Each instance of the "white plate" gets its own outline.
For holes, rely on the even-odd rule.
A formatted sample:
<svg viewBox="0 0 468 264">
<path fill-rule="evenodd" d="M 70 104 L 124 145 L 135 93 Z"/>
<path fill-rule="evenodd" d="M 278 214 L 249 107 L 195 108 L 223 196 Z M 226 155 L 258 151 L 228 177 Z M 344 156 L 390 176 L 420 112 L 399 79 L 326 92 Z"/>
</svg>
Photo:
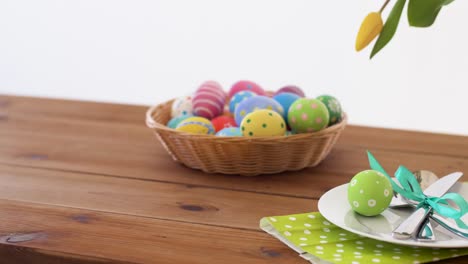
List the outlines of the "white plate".
<svg viewBox="0 0 468 264">
<path fill-rule="evenodd" d="M 362 216 L 354 212 L 349 205 L 347 198 L 347 190 L 348 184 L 344 184 L 333 189 L 324 194 L 320 199 L 318 203 L 318 208 L 321 214 L 329 221 L 337 226 L 353 233 L 378 240 L 396 244 L 412 246 L 442 248 L 459 248 L 468 247 L 468 240 L 457 236 L 446 230 L 444 228 L 433 223 L 434 231 L 436 237 L 436 241 L 430 242 L 424 242 L 416 241 L 411 239 L 407 240 L 399 240 L 392 237 L 391 233 L 399 224 L 411 214 L 412 209 L 386 209 L 381 215 L 373 217 Z M 461 194 L 464 198 L 468 200 L 468 183 L 458 183 L 448 191 Z M 461 218 L 468 224 L 468 214 Z"/>
</svg>

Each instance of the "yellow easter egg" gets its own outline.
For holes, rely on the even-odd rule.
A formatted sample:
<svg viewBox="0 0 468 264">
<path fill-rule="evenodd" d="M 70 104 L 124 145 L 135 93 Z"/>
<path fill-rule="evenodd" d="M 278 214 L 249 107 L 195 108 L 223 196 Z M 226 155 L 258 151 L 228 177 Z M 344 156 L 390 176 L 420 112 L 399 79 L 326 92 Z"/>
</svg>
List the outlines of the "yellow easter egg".
<svg viewBox="0 0 468 264">
<path fill-rule="evenodd" d="M 241 129 L 243 136 L 252 137 L 261 136 L 265 137 L 270 136 L 284 136 L 286 129 L 286 125 L 284 120 L 281 115 L 274 111 L 265 109 L 252 112 L 245 116 L 241 123 Z"/>
<path fill-rule="evenodd" d="M 190 133 L 199 134 L 214 134 L 215 132 L 214 128 L 210 121 L 208 119 L 201 117 L 191 117 L 186 119 L 177 125 L 176 130 Z"/>
</svg>

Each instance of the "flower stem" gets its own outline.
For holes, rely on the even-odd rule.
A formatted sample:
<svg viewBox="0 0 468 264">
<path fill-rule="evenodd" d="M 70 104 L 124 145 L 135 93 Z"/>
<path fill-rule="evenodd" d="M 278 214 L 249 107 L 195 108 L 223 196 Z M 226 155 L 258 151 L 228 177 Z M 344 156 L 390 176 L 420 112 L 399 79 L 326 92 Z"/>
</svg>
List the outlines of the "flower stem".
<svg viewBox="0 0 468 264">
<path fill-rule="evenodd" d="M 386 0 L 385 2 L 379 11 L 379 13 L 382 13 L 390 1 L 391 0 Z"/>
</svg>

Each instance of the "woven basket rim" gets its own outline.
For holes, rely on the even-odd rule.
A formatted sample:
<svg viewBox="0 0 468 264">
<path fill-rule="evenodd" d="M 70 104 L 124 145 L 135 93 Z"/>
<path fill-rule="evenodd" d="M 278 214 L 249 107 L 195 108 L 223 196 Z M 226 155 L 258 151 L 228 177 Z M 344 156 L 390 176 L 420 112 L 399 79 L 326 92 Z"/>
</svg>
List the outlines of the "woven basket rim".
<svg viewBox="0 0 468 264">
<path fill-rule="evenodd" d="M 146 113 L 146 124 L 149 128 L 154 129 L 167 131 L 178 135 L 178 136 L 195 138 L 200 139 L 220 139 L 228 143 L 232 143 L 234 141 L 244 141 L 267 142 L 278 141 L 278 139 L 287 140 L 285 141 L 294 140 L 299 140 L 309 138 L 316 138 L 325 136 L 343 129 L 343 127 L 347 125 L 348 118 L 346 113 L 343 113 L 343 117 L 341 121 L 336 124 L 316 132 L 310 133 L 304 133 L 294 134 L 287 136 L 254 137 L 217 137 L 214 135 L 210 135 L 196 134 L 185 132 L 180 131 L 170 128 L 163 124 L 154 120 L 153 116 L 157 110 L 163 106 L 173 102 L 176 99 L 172 99 L 167 101 L 153 106 L 148 109 Z"/>
</svg>

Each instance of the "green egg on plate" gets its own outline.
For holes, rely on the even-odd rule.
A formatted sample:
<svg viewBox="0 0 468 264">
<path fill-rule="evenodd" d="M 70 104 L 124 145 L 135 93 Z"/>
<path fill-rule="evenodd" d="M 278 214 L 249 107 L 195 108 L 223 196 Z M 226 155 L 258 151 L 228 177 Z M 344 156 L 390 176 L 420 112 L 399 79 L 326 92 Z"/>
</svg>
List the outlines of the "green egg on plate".
<svg viewBox="0 0 468 264">
<path fill-rule="evenodd" d="M 348 186 L 348 201 L 352 209 L 359 214 L 366 216 L 374 216 L 378 215 L 388 208 L 392 199 L 393 191 L 391 184 L 388 178 L 380 172 L 373 170 L 365 170 L 355 175 L 350 182 Z"/>
</svg>

